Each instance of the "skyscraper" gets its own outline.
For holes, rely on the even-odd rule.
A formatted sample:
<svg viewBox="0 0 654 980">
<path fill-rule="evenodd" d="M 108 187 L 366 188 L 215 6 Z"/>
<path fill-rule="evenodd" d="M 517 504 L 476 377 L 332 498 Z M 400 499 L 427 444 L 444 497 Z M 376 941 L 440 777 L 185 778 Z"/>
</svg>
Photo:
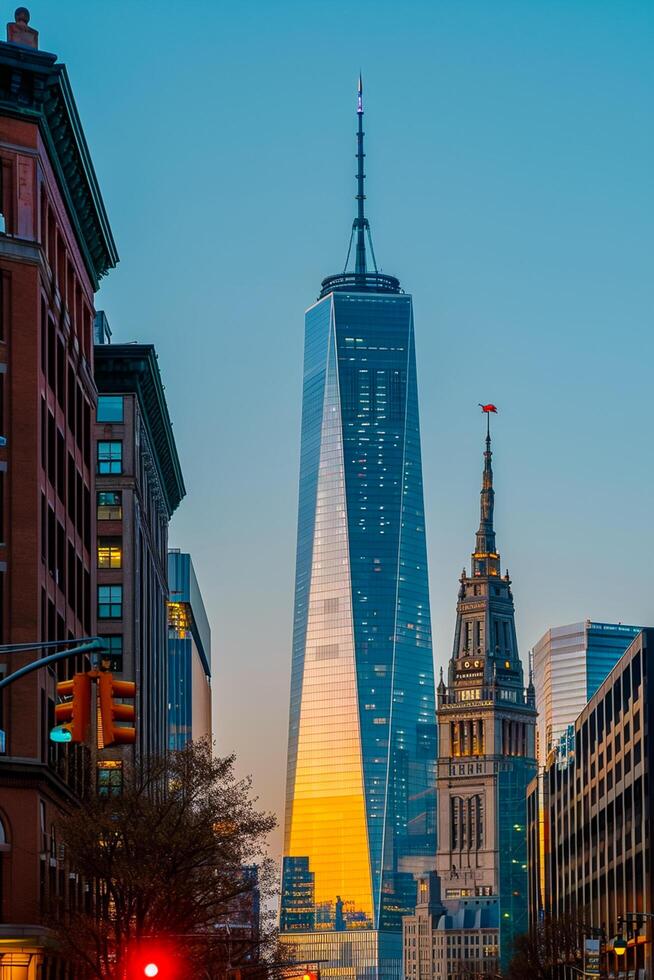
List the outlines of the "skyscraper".
<svg viewBox="0 0 654 980">
<path fill-rule="evenodd" d="M 570 625 L 550 628 L 533 647 L 534 681 L 537 694 L 537 755 L 540 768 L 544 767 L 549 753 L 566 733 L 568 726 L 572 726 L 584 707 L 624 653 L 639 631 L 640 627 L 621 624 L 599 623 L 587 621 Z"/>
<path fill-rule="evenodd" d="M 531 680 L 526 690 L 515 630 L 513 597 L 508 572 L 502 576 L 493 523 L 494 499 L 491 440 L 487 430 L 481 498 L 481 517 L 469 574 L 464 569 L 460 579 L 455 634 L 446 687 L 442 677 L 438 689 L 439 754 L 437 776 L 438 808 L 438 840 L 437 869 L 444 912 L 434 931 L 434 977 L 445 978 L 461 970 L 461 959 L 478 962 L 477 973 L 497 973 L 497 959 L 505 970 L 515 935 L 527 929 L 527 786 L 536 773 L 535 746 L 535 695 Z M 407 975 L 418 976 L 415 953 L 406 961 Z M 410 916 L 405 925 L 405 938 L 412 938 L 409 930 L 417 926 Z"/>
<path fill-rule="evenodd" d="M 303 406 L 285 836 L 280 924 L 282 935 L 293 943 L 298 959 L 328 961 L 332 977 L 398 978 L 401 967 L 401 917 L 415 906 L 415 873 L 433 867 L 435 848 L 434 770 L 436 749 L 434 692 L 412 303 L 396 278 L 378 271 L 365 212 L 362 86 L 359 82 L 357 208 L 344 271 L 324 279 L 319 299 L 306 313 Z M 354 248 L 354 271 L 348 271 L 349 256 Z"/>
</svg>

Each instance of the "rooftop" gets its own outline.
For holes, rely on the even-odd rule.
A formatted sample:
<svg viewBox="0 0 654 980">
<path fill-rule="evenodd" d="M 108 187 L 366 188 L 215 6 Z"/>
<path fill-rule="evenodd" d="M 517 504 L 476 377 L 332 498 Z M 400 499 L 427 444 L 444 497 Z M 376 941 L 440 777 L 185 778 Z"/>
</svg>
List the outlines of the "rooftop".
<svg viewBox="0 0 654 980">
<path fill-rule="evenodd" d="M 94 350 L 95 378 L 99 393 L 136 394 L 153 447 L 157 469 L 164 492 L 169 518 L 174 513 L 186 492 L 154 345 L 150 344 L 96 344 Z"/>
</svg>

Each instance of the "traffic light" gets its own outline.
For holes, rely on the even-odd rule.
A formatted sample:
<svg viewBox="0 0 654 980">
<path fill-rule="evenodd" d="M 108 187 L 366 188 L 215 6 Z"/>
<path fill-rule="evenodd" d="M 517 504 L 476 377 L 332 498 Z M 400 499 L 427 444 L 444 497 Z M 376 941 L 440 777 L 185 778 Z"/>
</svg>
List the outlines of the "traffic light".
<svg viewBox="0 0 654 980">
<path fill-rule="evenodd" d="M 303 975 L 302 980 L 320 980 L 320 976 L 319 971 L 306 971 Z"/>
<path fill-rule="evenodd" d="M 146 939 L 137 943 L 130 948 L 126 957 L 126 975 L 129 980 L 145 980 L 145 978 L 156 978 L 156 980 L 181 980 L 189 974 L 182 968 L 183 964 L 173 942 L 165 939 Z"/>
<path fill-rule="evenodd" d="M 135 705 L 115 703 L 114 698 L 136 698 L 136 684 L 132 682 L 114 679 L 112 674 L 107 672 L 101 672 L 98 678 L 100 709 L 100 727 L 102 738 L 102 744 L 105 748 L 115 744 L 133 744 L 136 739 L 136 730 L 134 726 L 127 726 L 115 723 L 128 722 L 135 722 Z"/>
<path fill-rule="evenodd" d="M 86 673 L 76 673 L 72 679 L 58 682 L 56 686 L 57 696 L 67 699 L 55 705 L 55 717 L 58 731 L 55 741 L 69 741 L 80 743 L 86 741 L 89 730 L 91 715 L 91 676 Z M 71 736 L 67 739 L 61 736 L 67 732 Z"/>
</svg>

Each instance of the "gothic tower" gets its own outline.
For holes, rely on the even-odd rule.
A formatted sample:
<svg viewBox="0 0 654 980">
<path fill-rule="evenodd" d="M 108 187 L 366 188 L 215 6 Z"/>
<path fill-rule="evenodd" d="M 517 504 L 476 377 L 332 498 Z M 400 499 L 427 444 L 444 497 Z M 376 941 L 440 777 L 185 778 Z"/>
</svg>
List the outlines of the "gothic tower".
<svg viewBox="0 0 654 980">
<path fill-rule="evenodd" d="M 499 935 L 499 953 L 503 968 L 510 957 L 512 937 L 527 929 L 527 880 L 526 807 L 527 786 L 536 772 L 535 749 L 535 700 L 531 676 L 526 690 L 516 639 L 513 596 L 508 571 L 502 576 L 493 523 L 494 497 L 490 429 L 487 430 L 481 497 L 481 517 L 469 574 L 463 569 L 458 595 L 456 628 L 446 687 L 441 674 L 438 696 L 439 753 L 437 771 L 438 829 L 437 871 L 441 882 L 441 893 L 447 912 L 440 928 L 469 929 L 475 922 L 485 932 L 488 959 L 493 957 L 489 934 Z"/>
</svg>

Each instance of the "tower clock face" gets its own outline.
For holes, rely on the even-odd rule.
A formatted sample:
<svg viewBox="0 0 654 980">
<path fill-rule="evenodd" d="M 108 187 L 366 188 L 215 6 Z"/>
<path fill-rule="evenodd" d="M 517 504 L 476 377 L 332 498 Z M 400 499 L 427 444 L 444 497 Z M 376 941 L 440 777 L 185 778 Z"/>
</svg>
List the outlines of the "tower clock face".
<svg viewBox="0 0 654 980">
<path fill-rule="evenodd" d="M 470 661 L 472 660 L 464 660 L 463 665 L 464 669 L 471 670 L 479 669 L 482 665 L 482 661 L 478 660 Z"/>
</svg>

